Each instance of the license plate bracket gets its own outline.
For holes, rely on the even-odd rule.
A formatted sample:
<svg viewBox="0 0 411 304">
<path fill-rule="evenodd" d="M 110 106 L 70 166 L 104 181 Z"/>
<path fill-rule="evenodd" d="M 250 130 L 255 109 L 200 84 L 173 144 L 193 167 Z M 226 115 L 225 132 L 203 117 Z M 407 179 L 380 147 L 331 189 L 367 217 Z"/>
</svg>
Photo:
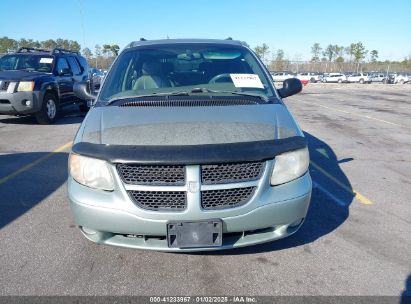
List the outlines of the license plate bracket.
<svg viewBox="0 0 411 304">
<path fill-rule="evenodd" d="M 204 221 L 193 221 L 167 222 L 167 239 L 169 248 L 188 248 L 211 247 L 217 247 L 222 245 L 222 221 L 218 219 L 212 219 Z"/>
</svg>

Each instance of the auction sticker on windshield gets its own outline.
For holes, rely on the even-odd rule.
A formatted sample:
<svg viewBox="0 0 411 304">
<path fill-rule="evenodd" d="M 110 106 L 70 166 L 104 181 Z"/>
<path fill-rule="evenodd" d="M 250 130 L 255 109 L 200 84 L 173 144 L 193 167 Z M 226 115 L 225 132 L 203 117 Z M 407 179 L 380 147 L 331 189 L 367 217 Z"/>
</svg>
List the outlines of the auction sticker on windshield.
<svg viewBox="0 0 411 304">
<path fill-rule="evenodd" d="M 49 58 L 45 57 L 47 58 L 42 58 L 40 59 L 40 63 L 51 64 L 53 62 L 53 58 Z"/>
<path fill-rule="evenodd" d="M 244 88 L 259 88 L 263 89 L 264 87 L 258 75 L 254 74 L 230 74 L 230 76 L 233 82 L 235 87 Z"/>
</svg>

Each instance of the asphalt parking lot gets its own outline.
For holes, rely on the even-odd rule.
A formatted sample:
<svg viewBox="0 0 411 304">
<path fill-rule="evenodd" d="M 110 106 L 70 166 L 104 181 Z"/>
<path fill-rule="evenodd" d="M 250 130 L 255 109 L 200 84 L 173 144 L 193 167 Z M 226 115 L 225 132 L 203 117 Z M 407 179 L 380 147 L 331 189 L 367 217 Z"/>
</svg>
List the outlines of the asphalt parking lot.
<svg viewBox="0 0 411 304">
<path fill-rule="evenodd" d="M 300 231 L 288 238 L 272 243 L 231 251 L 189 254 L 174 254 L 100 246 L 86 240 L 74 225 L 66 197 L 67 160 L 70 144 L 84 116 L 73 107 L 65 110 L 64 116 L 56 125 L 46 126 L 37 125 L 31 117 L 0 116 L 0 295 L 396 295 L 411 295 L 411 112 L 411 85 L 379 85 L 309 84 L 300 94 L 286 99 L 286 104 L 299 122 L 308 139 L 311 157 L 311 172 L 314 184 L 312 201 L 307 219 Z"/>
</svg>

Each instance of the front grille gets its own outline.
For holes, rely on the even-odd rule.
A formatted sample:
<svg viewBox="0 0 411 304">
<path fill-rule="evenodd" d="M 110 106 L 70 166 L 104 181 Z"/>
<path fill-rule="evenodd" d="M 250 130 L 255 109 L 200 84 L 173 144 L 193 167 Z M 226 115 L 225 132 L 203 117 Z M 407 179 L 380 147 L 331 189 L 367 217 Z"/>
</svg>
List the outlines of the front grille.
<svg viewBox="0 0 411 304">
<path fill-rule="evenodd" d="M 248 163 L 241 163 L 206 165 L 201 165 L 202 179 L 202 184 L 221 184 L 230 183 L 251 181 L 259 179 L 263 171 L 265 162 L 250 162 Z"/>
<path fill-rule="evenodd" d="M 134 202 L 140 207 L 147 210 L 160 211 L 181 211 L 185 209 L 187 205 L 186 192 L 182 191 L 128 191 L 129 194 Z"/>
<path fill-rule="evenodd" d="M 188 184 L 186 176 L 186 165 L 151 165 L 129 164 L 116 164 L 118 174 L 123 182 L 130 197 L 137 206 L 145 210 L 177 212 L 185 210 L 188 204 L 187 199 Z M 201 200 L 200 204 L 203 210 L 220 210 L 238 207 L 242 206 L 248 203 L 253 196 L 257 188 L 257 184 L 263 173 L 267 162 L 260 162 L 228 163 L 205 165 L 200 165 L 200 174 L 193 182 L 199 181 L 206 189 L 200 190 Z M 245 182 L 254 182 L 247 185 L 235 185 L 236 188 L 222 189 L 220 188 L 232 187 L 236 183 L 243 183 Z M 156 188 L 156 186 L 164 187 L 162 189 Z M 174 185 L 181 188 L 172 188 Z"/>
<path fill-rule="evenodd" d="M 0 91 L 7 91 L 8 87 L 10 83 L 9 81 L 1 81 L 0 79 Z"/>
<path fill-rule="evenodd" d="M 146 165 L 124 164 L 118 164 L 117 167 L 118 172 L 123 181 L 128 184 L 153 185 L 168 185 L 172 186 L 183 185 L 185 184 L 185 166 L 181 165 Z"/>
<path fill-rule="evenodd" d="M 202 196 L 201 205 L 203 209 L 207 210 L 211 210 L 231 208 L 238 207 L 243 205 L 247 203 L 251 198 L 255 191 L 256 187 L 247 187 L 245 188 L 224 189 L 218 190 L 210 190 L 202 191 Z"/>
<path fill-rule="evenodd" d="M 0 104 L 10 104 L 10 101 L 5 99 L 0 99 Z"/>
</svg>

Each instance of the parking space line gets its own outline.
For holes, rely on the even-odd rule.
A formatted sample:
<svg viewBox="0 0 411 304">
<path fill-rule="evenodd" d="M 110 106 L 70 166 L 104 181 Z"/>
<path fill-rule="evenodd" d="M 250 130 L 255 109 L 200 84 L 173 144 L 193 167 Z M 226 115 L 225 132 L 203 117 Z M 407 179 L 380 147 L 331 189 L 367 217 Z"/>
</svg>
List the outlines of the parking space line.
<svg viewBox="0 0 411 304">
<path fill-rule="evenodd" d="M 347 202 L 346 204 L 345 202 L 334 195 L 325 188 L 318 183 L 317 183 L 313 181 L 313 185 L 314 187 L 322 192 L 327 196 L 333 200 L 339 205 L 343 207 L 347 206 Z"/>
<path fill-rule="evenodd" d="M 373 117 L 366 115 L 359 114 L 352 112 L 334 108 L 333 107 L 329 107 L 318 103 L 312 102 L 307 102 L 303 101 L 303 102 L 316 105 L 320 107 L 340 112 L 347 114 L 355 115 L 356 116 L 365 118 L 381 122 L 392 125 L 403 127 L 406 127 L 404 126 L 399 124 L 384 120 Z"/>
<path fill-rule="evenodd" d="M 42 157 L 22 167 L 8 175 L 0 179 L 0 185 L 3 184 L 12 179 L 18 175 L 32 168 L 33 167 L 49 158 L 55 154 L 66 150 L 70 148 L 72 144 L 72 141 L 71 141 L 67 143 L 49 153 Z"/>
<path fill-rule="evenodd" d="M 333 176 L 321 167 L 311 160 L 310 163 L 313 167 L 331 180 L 338 185 L 338 186 L 351 194 L 353 194 L 355 199 L 356 199 L 361 203 L 367 205 L 371 205 L 374 203 L 373 202 L 363 195 L 357 191 L 351 188 Z"/>
</svg>

